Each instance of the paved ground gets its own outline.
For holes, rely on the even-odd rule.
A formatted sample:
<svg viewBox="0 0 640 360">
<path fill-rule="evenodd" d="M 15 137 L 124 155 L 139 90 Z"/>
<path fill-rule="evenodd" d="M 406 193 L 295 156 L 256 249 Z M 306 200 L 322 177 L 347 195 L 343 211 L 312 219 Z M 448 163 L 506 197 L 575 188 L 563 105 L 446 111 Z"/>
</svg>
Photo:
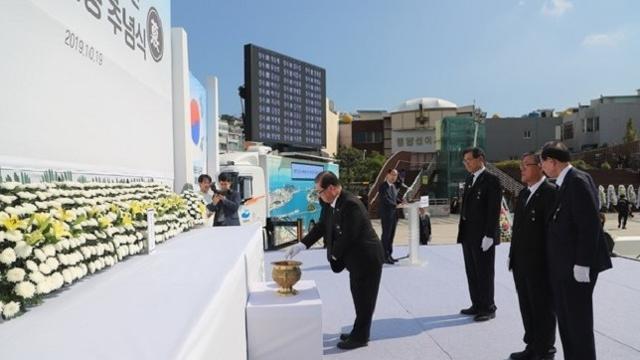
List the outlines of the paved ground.
<svg viewBox="0 0 640 360">
<path fill-rule="evenodd" d="M 438 245 L 455 244 L 458 230 L 459 215 L 451 215 L 447 217 L 432 217 L 432 240 L 431 245 Z M 605 230 L 615 239 L 622 236 L 636 236 L 640 237 L 640 214 L 633 218 L 629 218 L 626 229 L 617 229 L 617 214 L 607 214 L 607 219 L 605 223 Z M 404 219 L 400 219 L 397 227 L 394 245 L 402 246 L 407 245 L 409 236 L 408 221 Z M 626 256 L 635 257 L 640 254 L 640 240 L 632 246 L 619 247 L 626 252 L 621 254 Z M 373 220 L 372 223 L 380 236 L 381 230 L 380 220 Z"/>
<path fill-rule="evenodd" d="M 498 246 L 496 253 L 496 285 L 495 300 L 498 308 L 496 319 L 483 323 L 475 323 L 470 318 L 459 314 L 460 309 L 469 306 L 469 301 L 461 247 L 456 245 L 420 246 L 420 258 L 426 262 L 421 266 L 397 265 L 385 265 L 375 314 L 369 346 L 351 351 L 342 351 L 336 348 L 339 334 L 350 330 L 354 316 L 347 271 L 334 275 L 328 267 L 324 250 L 320 249 L 304 251 L 295 258 L 303 262 L 302 279 L 316 281 L 323 304 L 322 315 L 324 359 L 341 359 L 358 360 L 373 359 L 486 360 L 507 359 L 509 353 L 523 349 L 522 337 L 523 331 L 512 277 L 505 265 L 508 246 Z M 598 359 L 613 360 L 640 360 L 640 312 L 636 311 L 640 300 L 640 262 L 621 258 L 614 258 L 614 268 L 601 274 L 594 293 L 595 335 Z M 268 252 L 265 257 L 265 274 L 271 274 L 270 262 L 282 258 L 283 252 Z M 559 336 L 556 344 L 558 352 L 556 359 L 563 359 Z M 406 247 L 396 247 L 394 254 L 406 253 Z"/>
</svg>

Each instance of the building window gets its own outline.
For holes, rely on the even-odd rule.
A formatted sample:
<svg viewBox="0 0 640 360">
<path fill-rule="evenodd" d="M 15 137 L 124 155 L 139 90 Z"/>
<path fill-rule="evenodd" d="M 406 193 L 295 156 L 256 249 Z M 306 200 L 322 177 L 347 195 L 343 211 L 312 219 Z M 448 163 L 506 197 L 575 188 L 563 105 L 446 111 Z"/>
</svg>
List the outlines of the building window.
<svg viewBox="0 0 640 360">
<path fill-rule="evenodd" d="M 587 118 L 586 127 L 586 132 L 594 132 L 594 118 Z"/>
<path fill-rule="evenodd" d="M 564 125 L 563 123 L 562 140 L 573 139 L 573 123 L 565 123 Z"/>
<path fill-rule="evenodd" d="M 596 118 L 595 116 L 594 125 L 594 131 L 599 131 L 599 116 L 597 116 Z"/>
<path fill-rule="evenodd" d="M 397 144 L 399 147 L 403 147 L 404 145 L 404 138 L 397 138 Z"/>
<path fill-rule="evenodd" d="M 524 133 L 524 139 L 530 139 L 531 137 L 531 131 L 529 130 L 525 130 Z"/>
</svg>

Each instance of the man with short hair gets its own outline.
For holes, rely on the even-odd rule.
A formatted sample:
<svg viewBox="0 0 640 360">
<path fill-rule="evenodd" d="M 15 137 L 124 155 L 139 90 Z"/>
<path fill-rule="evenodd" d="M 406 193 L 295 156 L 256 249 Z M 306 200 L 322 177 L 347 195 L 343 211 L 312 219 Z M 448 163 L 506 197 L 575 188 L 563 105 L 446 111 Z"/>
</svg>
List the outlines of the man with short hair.
<svg viewBox="0 0 640 360">
<path fill-rule="evenodd" d="M 199 190 L 197 193 L 202 197 L 206 205 L 211 204 L 213 194 L 211 190 L 212 177 L 207 174 L 201 174 L 198 178 L 198 182 Z"/>
<path fill-rule="evenodd" d="M 215 190 L 215 194 L 212 199 L 211 203 L 207 205 L 207 209 L 212 212 L 215 212 L 213 226 L 239 226 L 240 224 L 238 212 L 241 202 L 241 198 L 239 193 L 231 189 L 232 179 L 227 173 L 221 173 L 218 177 L 218 183 L 220 188 Z"/>
<path fill-rule="evenodd" d="M 573 167 L 570 163 L 570 153 L 565 145 L 558 141 L 550 141 L 543 146 L 541 154 L 543 172 L 549 177 L 556 179 L 558 194 L 548 221 L 547 238 L 547 255 L 549 271 L 560 335 L 566 360 L 596 360 L 596 355 L 593 324 L 593 309 L 592 296 L 599 272 L 603 271 L 612 267 L 598 215 L 598 196 L 597 189 L 590 175 Z"/>
<path fill-rule="evenodd" d="M 324 238 L 327 251 L 327 258 L 332 270 L 338 274 L 345 268 L 349 271 L 350 288 L 355 308 L 356 318 L 351 332 L 340 336 L 341 341 L 336 346 L 342 349 L 353 349 L 367 345 L 381 277 L 383 257 L 383 249 L 379 239 L 371 224 L 367 211 L 361 201 L 353 195 L 343 190 L 339 180 L 335 174 L 329 171 L 323 171 L 315 177 L 315 188 L 319 198 L 321 207 L 321 214 L 318 222 L 300 242 L 290 247 L 286 253 L 286 258 L 292 258 L 301 251 L 310 247 L 321 238 Z"/>
<path fill-rule="evenodd" d="M 523 154 L 520 165 L 521 181 L 528 186 L 519 192 L 515 207 L 508 267 L 512 271 L 525 333 L 523 339 L 527 347 L 523 351 L 512 353 L 509 359 L 516 360 L 552 360 L 556 351 L 554 346 L 556 326 L 551 287 L 549 282 L 546 255 L 546 220 L 553 209 L 556 193 L 555 186 L 548 182 L 542 172 L 539 156 L 532 152 Z"/>
<path fill-rule="evenodd" d="M 463 151 L 463 163 L 469 174 L 465 182 L 457 242 L 462 245 L 466 273 L 471 301 L 471 307 L 461 310 L 462 314 L 474 316 L 474 321 L 485 321 L 495 318 L 496 307 L 494 302 L 495 246 L 499 244 L 499 219 L 501 203 L 502 189 L 499 179 L 487 171 L 484 165 L 485 157 L 483 149 L 477 148 L 468 148 Z"/>
<path fill-rule="evenodd" d="M 378 213 L 381 219 L 382 231 L 382 243 L 385 253 L 385 263 L 393 265 L 397 260 L 392 257 L 393 245 L 398 218 L 396 209 L 399 202 L 398 197 L 398 190 L 396 187 L 396 182 L 398 178 L 398 171 L 395 169 L 389 169 L 385 177 L 385 181 L 379 186 L 378 193 Z"/>
</svg>

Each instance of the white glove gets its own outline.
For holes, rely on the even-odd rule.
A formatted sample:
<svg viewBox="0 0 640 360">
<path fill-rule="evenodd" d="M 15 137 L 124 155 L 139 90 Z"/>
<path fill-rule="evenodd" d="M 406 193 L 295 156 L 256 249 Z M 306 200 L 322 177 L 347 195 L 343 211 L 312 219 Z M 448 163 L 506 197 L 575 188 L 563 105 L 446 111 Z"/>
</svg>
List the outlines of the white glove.
<svg viewBox="0 0 640 360">
<path fill-rule="evenodd" d="M 294 245 L 290 247 L 289 247 L 285 254 L 285 258 L 287 259 L 291 259 L 295 256 L 301 251 L 307 249 L 306 245 L 302 243 L 298 243 Z"/>
<path fill-rule="evenodd" d="M 589 274 L 590 268 L 585 266 L 575 265 L 574 266 L 573 270 L 574 274 L 574 277 L 576 281 L 582 283 L 586 283 L 590 282 L 590 278 Z"/>
<path fill-rule="evenodd" d="M 485 252 L 490 249 L 493 244 L 493 239 L 489 237 L 485 236 L 482 241 L 481 247 L 484 252 Z"/>
</svg>

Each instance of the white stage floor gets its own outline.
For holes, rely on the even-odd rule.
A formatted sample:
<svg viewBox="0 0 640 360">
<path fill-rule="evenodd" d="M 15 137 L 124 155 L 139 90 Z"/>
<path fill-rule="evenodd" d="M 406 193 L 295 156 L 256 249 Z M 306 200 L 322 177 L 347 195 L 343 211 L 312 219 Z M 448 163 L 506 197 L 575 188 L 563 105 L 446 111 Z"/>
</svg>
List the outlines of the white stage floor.
<svg viewBox="0 0 640 360">
<path fill-rule="evenodd" d="M 354 314 L 348 283 L 348 273 L 333 274 L 326 262 L 325 249 L 303 251 L 296 259 L 303 262 L 302 279 L 316 280 L 323 303 L 324 359 L 427 359 L 486 360 L 507 359 L 510 353 L 525 348 L 522 341 L 523 331 L 512 275 L 505 267 L 509 244 L 497 246 L 496 259 L 496 285 L 495 300 L 498 308 L 496 320 L 476 324 L 468 317 L 459 315 L 459 310 L 470 306 L 461 248 L 456 245 L 420 246 L 421 259 L 427 261 L 426 266 L 411 266 L 385 265 L 369 346 L 351 351 L 343 351 L 336 348 L 339 334 L 350 330 Z M 601 274 L 597 283 L 594 297 L 596 340 L 598 359 L 609 360 L 627 360 L 640 359 L 640 262 L 614 257 L 614 268 Z M 270 279 L 271 261 L 283 259 L 283 252 L 265 253 L 265 275 Z M 558 352 L 556 359 L 563 359 L 559 334 L 556 341 Z M 401 256 L 407 252 L 405 246 L 394 249 L 394 256 Z"/>
</svg>

